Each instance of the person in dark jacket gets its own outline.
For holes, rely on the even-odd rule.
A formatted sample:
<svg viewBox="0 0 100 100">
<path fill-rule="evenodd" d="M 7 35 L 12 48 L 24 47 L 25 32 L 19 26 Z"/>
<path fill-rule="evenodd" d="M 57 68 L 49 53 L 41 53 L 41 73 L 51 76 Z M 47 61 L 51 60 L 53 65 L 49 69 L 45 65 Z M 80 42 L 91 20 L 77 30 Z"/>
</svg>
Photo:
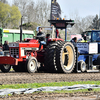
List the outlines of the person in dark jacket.
<svg viewBox="0 0 100 100">
<path fill-rule="evenodd" d="M 5 56 L 9 55 L 9 45 L 8 41 L 5 41 L 3 47 L 4 54 Z"/>
<path fill-rule="evenodd" d="M 2 49 L 2 44 L 0 42 L 0 55 L 4 55 L 3 48 Z"/>
<path fill-rule="evenodd" d="M 8 41 L 5 41 L 3 47 L 3 51 L 8 50 L 9 50 L 9 45 Z"/>
<path fill-rule="evenodd" d="M 71 41 L 76 49 L 77 46 L 77 37 L 74 37 Z M 78 50 L 78 58 L 80 53 Z"/>
<path fill-rule="evenodd" d="M 38 39 L 40 44 L 39 49 L 40 50 L 41 49 L 41 45 L 47 44 L 46 43 L 46 34 L 42 32 L 42 28 L 40 26 L 39 28 L 39 33 L 37 33 L 36 39 Z"/>
<path fill-rule="evenodd" d="M 70 41 L 73 43 L 74 47 L 77 47 L 77 37 L 75 37 Z"/>
</svg>

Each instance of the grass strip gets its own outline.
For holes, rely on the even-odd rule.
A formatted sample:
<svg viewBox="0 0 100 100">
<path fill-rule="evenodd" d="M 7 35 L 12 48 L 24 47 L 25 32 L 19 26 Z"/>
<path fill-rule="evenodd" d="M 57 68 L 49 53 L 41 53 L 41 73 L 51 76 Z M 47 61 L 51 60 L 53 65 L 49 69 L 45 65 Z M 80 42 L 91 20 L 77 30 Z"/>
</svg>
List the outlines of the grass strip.
<svg viewBox="0 0 100 100">
<path fill-rule="evenodd" d="M 59 82 L 45 83 L 31 83 L 27 84 L 29 83 L 25 84 L 18 84 L 4 85 L 0 85 L 0 89 L 7 89 L 5 88 L 13 89 L 26 88 L 36 88 L 50 86 L 61 86 L 59 87 L 64 86 L 70 86 L 78 84 L 91 84 L 100 85 L 100 81 L 78 81 L 80 82 L 77 81 L 75 82 Z"/>
</svg>

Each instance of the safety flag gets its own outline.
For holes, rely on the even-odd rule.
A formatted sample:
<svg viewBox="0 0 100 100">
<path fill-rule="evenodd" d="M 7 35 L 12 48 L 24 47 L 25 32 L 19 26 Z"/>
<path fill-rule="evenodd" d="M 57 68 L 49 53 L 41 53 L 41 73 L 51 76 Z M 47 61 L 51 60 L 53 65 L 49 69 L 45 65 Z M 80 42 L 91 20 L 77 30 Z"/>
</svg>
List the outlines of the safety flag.
<svg viewBox="0 0 100 100">
<path fill-rule="evenodd" d="M 51 20 L 56 20 L 57 18 L 61 19 L 61 10 L 60 5 L 55 1 L 57 0 L 51 0 Z"/>
</svg>

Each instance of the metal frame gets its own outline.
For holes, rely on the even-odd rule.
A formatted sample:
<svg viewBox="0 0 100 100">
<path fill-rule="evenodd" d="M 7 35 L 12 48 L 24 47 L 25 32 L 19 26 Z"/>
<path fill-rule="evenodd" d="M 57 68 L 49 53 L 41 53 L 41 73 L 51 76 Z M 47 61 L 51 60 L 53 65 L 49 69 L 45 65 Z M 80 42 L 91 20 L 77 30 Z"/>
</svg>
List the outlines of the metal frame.
<svg viewBox="0 0 100 100">
<path fill-rule="evenodd" d="M 47 21 L 51 23 L 52 26 L 53 24 L 56 29 L 65 29 L 65 41 L 67 41 L 67 25 L 71 24 L 69 25 L 73 26 L 75 24 L 74 21 L 75 20 L 49 20 Z M 57 38 L 57 31 L 55 37 Z"/>
<path fill-rule="evenodd" d="M 46 28 L 51 28 L 52 30 L 51 38 L 55 38 L 53 37 L 55 32 L 54 31 L 55 27 L 54 29 L 54 26 L 39 26 L 37 27 Z"/>
</svg>

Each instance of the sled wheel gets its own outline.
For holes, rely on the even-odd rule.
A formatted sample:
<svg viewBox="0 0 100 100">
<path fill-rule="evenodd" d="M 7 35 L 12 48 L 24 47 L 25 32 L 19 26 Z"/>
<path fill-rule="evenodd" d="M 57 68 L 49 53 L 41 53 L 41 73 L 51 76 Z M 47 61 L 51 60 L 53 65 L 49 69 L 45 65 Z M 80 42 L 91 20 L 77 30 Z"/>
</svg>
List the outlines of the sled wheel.
<svg viewBox="0 0 100 100">
<path fill-rule="evenodd" d="M 81 72 L 86 72 L 87 69 L 86 64 L 84 61 L 79 61 L 78 63 L 79 69 L 80 67 Z"/>
</svg>

